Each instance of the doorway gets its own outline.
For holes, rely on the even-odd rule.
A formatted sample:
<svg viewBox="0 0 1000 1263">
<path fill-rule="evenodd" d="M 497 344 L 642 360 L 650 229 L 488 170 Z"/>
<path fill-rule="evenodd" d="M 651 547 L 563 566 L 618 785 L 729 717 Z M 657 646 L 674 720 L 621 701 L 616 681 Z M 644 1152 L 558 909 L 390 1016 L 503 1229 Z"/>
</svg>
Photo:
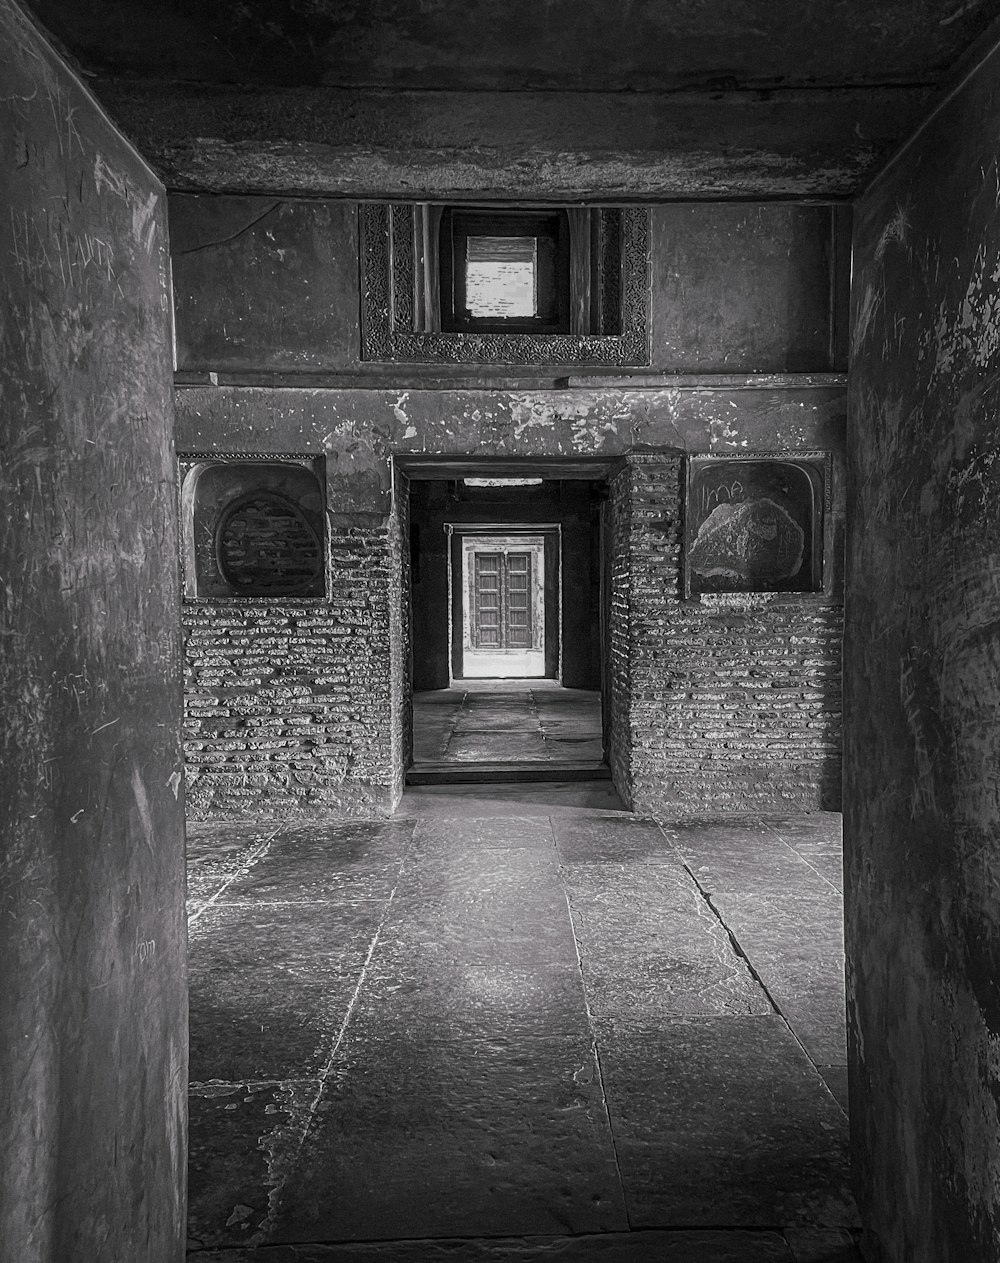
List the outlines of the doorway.
<svg viewBox="0 0 1000 1263">
<path fill-rule="evenodd" d="M 604 779 L 610 775 L 604 756 L 602 713 L 602 507 L 606 483 L 602 477 L 551 477 L 548 470 L 491 473 L 478 467 L 448 478 L 412 476 L 409 493 L 412 756 L 406 778 L 409 785 L 458 779 Z"/>
<path fill-rule="evenodd" d="M 449 559 L 451 600 L 452 680 L 559 678 L 559 565 L 561 546 L 559 527 L 539 527 L 522 524 L 467 526 L 445 523 L 452 542 Z"/>
</svg>

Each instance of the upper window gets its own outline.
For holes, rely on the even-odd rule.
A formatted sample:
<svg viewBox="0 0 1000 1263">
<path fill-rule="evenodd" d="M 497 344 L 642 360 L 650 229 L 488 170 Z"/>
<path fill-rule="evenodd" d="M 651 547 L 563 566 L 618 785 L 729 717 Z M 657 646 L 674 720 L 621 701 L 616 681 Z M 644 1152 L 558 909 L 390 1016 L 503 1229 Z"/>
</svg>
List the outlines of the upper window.
<svg viewBox="0 0 1000 1263">
<path fill-rule="evenodd" d="M 474 364 L 631 366 L 649 364 L 649 273 L 648 210 L 636 207 L 529 207 L 367 203 L 361 209 L 362 359 L 385 362 Z"/>
<path fill-rule="evenodd" d="M 447 208 L 441 216 L 439 254 L 441 281 L 441 330 L 447 331 L 560 333 L 570 331 L 570 236 L 567 212 L 484 211 Z"/>
</svg>

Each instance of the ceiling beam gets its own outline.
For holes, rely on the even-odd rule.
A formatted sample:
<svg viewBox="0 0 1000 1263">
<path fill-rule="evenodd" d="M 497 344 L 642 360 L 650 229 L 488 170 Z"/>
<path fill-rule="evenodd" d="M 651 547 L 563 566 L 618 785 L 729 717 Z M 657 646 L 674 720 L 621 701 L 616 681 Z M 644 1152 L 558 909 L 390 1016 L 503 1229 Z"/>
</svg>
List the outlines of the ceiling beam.
<svg viewBox="0 0 1000 1263">
<path fill-rule="evenodd" d="M 118 124 L 174 190 L 416 200 L 653 201 L 683 199 L 776 199 L 838 200 L 851 198 L 934 103 L 935 92 L 925 86 L 712 93 L 618 93 L 391 91 L 317 88 L 254 90 L 240 87 L 98 78 L 93 87 Z"/>
</svg>

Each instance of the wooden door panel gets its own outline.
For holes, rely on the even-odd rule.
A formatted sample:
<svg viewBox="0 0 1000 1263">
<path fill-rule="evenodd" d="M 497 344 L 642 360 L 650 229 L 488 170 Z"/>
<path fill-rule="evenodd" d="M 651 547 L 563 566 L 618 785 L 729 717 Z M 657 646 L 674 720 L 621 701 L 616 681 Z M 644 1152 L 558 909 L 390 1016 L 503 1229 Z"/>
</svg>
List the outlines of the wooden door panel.
<svg viewBox="0 0 1000 1263">
<path fill-rule="evenodd" d="M 531 553 L 509 553 L 506 558 L 505 615 L 506 647 L 530 649 L 532 645 L 531 622 Z"/>
<path fill-rule="evenodd" d="M 531 649 L 533 641 L 532 628 L 532 558 L 529 552 L 508 553 L 492 552 L 475 552 L 473 556 L 473 598 L 471 640 L 474 648 L 499 649 Z"/>
<path fill-rule="evenodd" d="M 472 641 L 475 648 L 502 648 L 502 582 L 503 576 L 502 553 L 484 553 L 474 554 L 474 601 Z"/>
</svg>

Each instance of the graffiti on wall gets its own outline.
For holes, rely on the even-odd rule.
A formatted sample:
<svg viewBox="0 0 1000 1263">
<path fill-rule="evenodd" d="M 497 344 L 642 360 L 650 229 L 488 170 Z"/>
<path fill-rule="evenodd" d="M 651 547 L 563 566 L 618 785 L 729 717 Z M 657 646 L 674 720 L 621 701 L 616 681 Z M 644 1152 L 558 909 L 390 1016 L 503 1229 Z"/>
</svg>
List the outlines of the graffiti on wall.
<svg viewBox="0 0 1000 1263">
<path fill-rule="evenodd" d="M 830 486 L 831 459 L 829 453 L 798 453 L 794 455 L 691 456 L 687 461 L 685 511 L 684 584 L 685 596 L 725 592 L 813 592 L 823 590 L 824 529 Z"/>
</svg>

